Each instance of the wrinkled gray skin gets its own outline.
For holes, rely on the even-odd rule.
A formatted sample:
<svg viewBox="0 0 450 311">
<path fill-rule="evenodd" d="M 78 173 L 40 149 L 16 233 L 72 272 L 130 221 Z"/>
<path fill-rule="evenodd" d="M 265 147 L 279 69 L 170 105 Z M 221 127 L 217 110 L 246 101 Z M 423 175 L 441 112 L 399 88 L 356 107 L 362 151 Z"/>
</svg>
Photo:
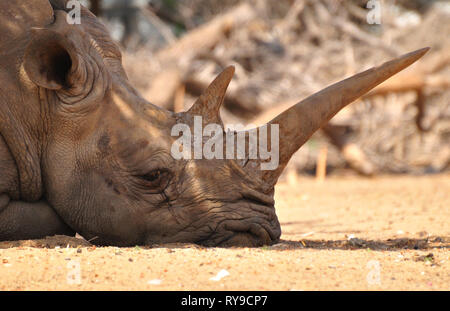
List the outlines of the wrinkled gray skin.
<svg viewBox="0 0 450 311">
<path fill-rule="evenodd" d="M 207 122 L 220 122 L 218 111 L 233 70 L 228 68 L 187 113 L 175 114 L 158 108 L 142 99 L 129 83 L 121 64 L 121 54 L 97 19 L 83 8 L 81 25 L 67 25 L 64 0 L 1 1 L 0 8 L 0 30 L 4 35 L 0 42 L 0 216 L 0 240 L 11 240 L 37 238 L 57 234 L 73 235 L 76 231 L 95 244 L 124 246 L 128 245 L 181 242 L 226 246 L 236 245 L 255 246 L 276 243 L 282 232 L 274 209 L 273 192 L 276 180 L 292 154 L 321 126 L 344 106 L 420 57 L 417 53 L 393 70 L 377 75 L 376 81 L 365 81 L 365 76 L 360 77 L 367 85 L 352 84 L 355 90 L 349 88 L 348 95 L 323 104 L 321 100 L 337 89 L 326 89 L 324 95 L 316 96 L 314 109 L 306 100 L 279 117 L 281 136 L 287 135 L 289 142 L 280 145 L 281 159 L 280 168 L 272 172 L 260 172 L 255 161 L 209 160 L 174 160 L 170 153 L 172 143 L 178 138 L 170 136 L 172 126 L 179 122 L 192 125 L 193 115 L 202 115 Z M 347 84 L 336 86 L 339 92 L 347 91 Z M 297 119 L 305 110 L 307 120 Z M 301 128 L 291 129 L 297 123 L 301 123 Z"/>
</svg>

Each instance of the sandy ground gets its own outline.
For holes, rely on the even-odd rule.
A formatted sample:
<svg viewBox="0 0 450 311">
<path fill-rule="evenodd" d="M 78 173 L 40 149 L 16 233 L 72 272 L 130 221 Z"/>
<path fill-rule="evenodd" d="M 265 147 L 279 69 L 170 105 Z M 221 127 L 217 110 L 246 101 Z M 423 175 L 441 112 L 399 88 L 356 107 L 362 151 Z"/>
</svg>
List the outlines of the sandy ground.
<svg viewBox="0 0 450 311">
<path fill-rule="evenodd" d="M 276 193 L 277 209 L 283 232 L 280 243 L 271 247 L 253 248 L 205 248 L 194 245 L 166 245 L 152 248 L 140 247 L 129 248 L 95 247 L 80 239 L 61 237 L 54 237 L 43 240 L 0 243 L 0 290 L 7 290 L 450 290 L 450 175 L 428 176 L 393 176 L 364 179 L 356 177 L 332 177 L 320 184 L 309 178 L 301 178 L 294 183 L 278 185 Z"/>
</svg>

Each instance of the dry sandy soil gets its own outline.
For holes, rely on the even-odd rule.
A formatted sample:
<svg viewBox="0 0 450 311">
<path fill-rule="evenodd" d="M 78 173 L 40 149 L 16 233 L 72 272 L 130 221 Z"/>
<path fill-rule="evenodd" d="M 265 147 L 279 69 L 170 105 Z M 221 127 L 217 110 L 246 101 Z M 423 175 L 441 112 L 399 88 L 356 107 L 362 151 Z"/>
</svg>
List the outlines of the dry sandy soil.
<svg viewBox="0 0 450 311">
<path fill-rule="evenodd" d="M 294 183 L 279 185 L 276 193 L 277 209 L 283 232 L 280 243 L 271 247 L 253 248 L 205 248 L 194 245 L 167 245 L 150 248 L 144 247 L 125 248 L 107 247 L 95 247 L 80 238 L 54 237 L 43 240 L 0 243 L 0 290 L 7 290 L 450 290 L 450 175 L 429 176 L 392 176 L 363 179 L 356 177 L 332 177 L 319 184 L 309 178 L 301 178 Z M 227 270 L 223 277 L 217 277 L 220 270 Z"/>
</svg>

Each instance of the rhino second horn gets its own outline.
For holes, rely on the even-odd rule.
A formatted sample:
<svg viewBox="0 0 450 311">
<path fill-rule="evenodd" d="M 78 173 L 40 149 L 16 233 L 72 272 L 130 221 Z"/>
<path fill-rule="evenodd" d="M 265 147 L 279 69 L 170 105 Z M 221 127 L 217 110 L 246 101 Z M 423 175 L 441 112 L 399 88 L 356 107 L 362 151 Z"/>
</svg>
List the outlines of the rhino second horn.
<svg viewBox="0 0 450 311">
<path fill-rule="evenodd" d="M 208 87 L 205 91 L 197 100 L 189 110 L 188 113 L 192 115 L 198 115 L 202 116 L 205 124 L 215 123 L 222 124 L 220 117 L 219 111 L 224 101 L 226 91 L 233 77 L 235 70 L 234 66 L 228 66 L 224 71 L 219 74 L 216 78 Z"/>
<path fill-rule="evenodd" d="M 430 48 L 424 48 L 404 55 L 385 63 L 378 67 L 375 67 L 332 85 L 298 103 L 279 115 L 266 125 L 279 124 L 279 165 L 277 169 L 270 171 L 262 171 L 258 169 L 260 178 L 270 185 L 274 185 L 293 154 L 320 128 L 324 125 L 343 108 L 392 76 L 412 64 L 424 55 Z M 260 160 L 250 160 L 254 163 L 246 163 L 246 169 L 255 172 L 260 163 Z"/>
</svg>

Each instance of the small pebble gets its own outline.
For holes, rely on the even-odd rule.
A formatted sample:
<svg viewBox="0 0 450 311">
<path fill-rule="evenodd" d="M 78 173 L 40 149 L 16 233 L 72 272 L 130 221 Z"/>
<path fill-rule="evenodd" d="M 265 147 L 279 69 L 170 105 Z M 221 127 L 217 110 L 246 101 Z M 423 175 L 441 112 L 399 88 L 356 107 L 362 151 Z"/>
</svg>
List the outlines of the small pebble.
<svg viewBox="0 0 450 311">
<path fill-rule="evenodd" d="M 158 279 L 152 279 L 154 280 L 149 280 L 147 283 L 147 284 L 152 285 L 160 285 L 162 282 L 162 280 Z"/>
<path fill-rule="evenodd" d="M 215 277 L 210 278 L 210 280 L 215 281 L 219 281 L 223 278 L 231 274 L 227 271 L 228 270 L 223 269 L 219 271 Z"/>
</svg>

